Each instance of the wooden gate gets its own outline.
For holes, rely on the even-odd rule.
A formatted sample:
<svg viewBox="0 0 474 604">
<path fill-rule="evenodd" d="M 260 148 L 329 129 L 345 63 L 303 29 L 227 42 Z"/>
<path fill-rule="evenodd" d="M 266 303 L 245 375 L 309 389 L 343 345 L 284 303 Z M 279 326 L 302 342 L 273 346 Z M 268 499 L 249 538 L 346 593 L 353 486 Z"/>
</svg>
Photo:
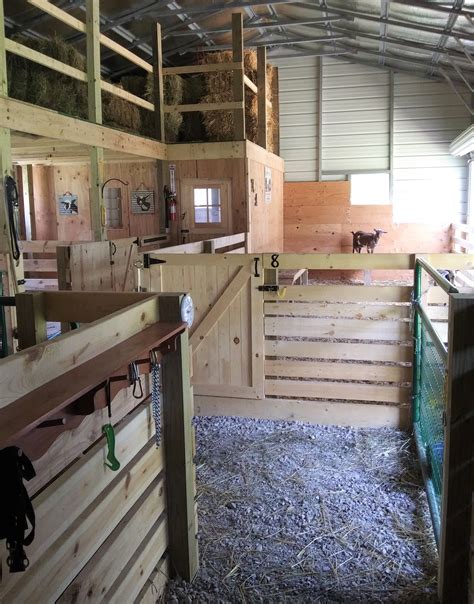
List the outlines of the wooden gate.
<svg viewBox="0 0 474 604">
<path fill-rule="evenodd" d="M 210 406 L 209 411 L 216 409 L 228 399 L 238 399 L 255 400 L 264 398 L 264 374 L 263 293 L 258 289 L 263 283 L 263 272 L 261 268 L 261 256 L 240 254 L 217 255 L 173 254 L 149 254 L 150 264 L 144 283 L 149 291 L 160 292 L 190 292 L 195 306 L 195 320 L 191 330 L 190 343 L 192 347 L 194 392 L 198 403 L 205 401 Z"/>
</svg>

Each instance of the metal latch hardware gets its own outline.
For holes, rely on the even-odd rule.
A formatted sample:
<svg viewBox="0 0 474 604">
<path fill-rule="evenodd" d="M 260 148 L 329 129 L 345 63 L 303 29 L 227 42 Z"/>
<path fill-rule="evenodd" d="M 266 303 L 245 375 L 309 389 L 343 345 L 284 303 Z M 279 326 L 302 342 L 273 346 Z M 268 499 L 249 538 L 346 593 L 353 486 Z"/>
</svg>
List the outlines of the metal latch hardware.
<svg viewBox="0 0 474 604">
<path fill-rule="evenodd" d="M 258 286 L 258 290 L 264 292 L 278 292 L 280 288 L 280 286 L 276 284 L 266 284 Z"/>
</svg>

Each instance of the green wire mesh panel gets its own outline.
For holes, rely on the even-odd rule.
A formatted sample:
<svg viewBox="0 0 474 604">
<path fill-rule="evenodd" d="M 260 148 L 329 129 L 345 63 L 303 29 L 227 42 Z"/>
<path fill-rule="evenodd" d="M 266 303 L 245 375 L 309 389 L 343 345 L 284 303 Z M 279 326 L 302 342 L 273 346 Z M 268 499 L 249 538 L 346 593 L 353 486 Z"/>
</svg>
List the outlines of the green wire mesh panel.
<svg viewBox="0 0 474 604">
<path fill-rule="evenodd" d="M 419 392 L 417 416 L 419 432 L 425 452 L 428 475 L 433 487 L 435 504 L 437 509 L 432 511 L 439 518 L 441 507 L 441 501 L 443 469 L 444 434 L 443 415 L 445 407 L 445 388 L 446 370 L 445 363 L 422 320 L 421 323 L 420 369 L 419 378 Z"/>
</svg>

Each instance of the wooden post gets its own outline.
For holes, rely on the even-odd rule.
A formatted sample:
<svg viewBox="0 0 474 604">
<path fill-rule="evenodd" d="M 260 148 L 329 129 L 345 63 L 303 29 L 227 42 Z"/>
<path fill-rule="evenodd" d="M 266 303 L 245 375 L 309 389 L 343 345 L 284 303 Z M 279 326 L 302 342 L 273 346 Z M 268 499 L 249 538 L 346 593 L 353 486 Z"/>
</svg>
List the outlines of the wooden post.
<svg viewBox="0 0 474 604">
<path fill-rule="evenodd" d="M 257 64 L 258 112 L 258 132 L 257 139 L 258 145 L 265 149 L 267 148 L 267 87 L 266 54 L 266 47 L 258 47 L 257 52 Z"/>
<path fill-rule="evenodd" d="M 178 337 L 176 350 L 163 356 L 162 395 L 165 460 L 167 479 L 167 498 L 170 562 L 171 566 L 179 576 L 188 581 L 193 579 L 198 569 L 197 526 L 195 512 L 195 481 L 193 457 L 193 432 L 192 428 L 193 406 L 193 399 L 190 381 L 190 361 L 188 331 Z M 160 295 L 159 302 L 159 313 L 160 321 L 181 321 L 180 303 L 183 296 L 178 294 Z"/>
<path fill-rule="evenodd" d="M 213 254 L 215 253 L 215 240 L 213 239 L 209 239 L 211 240 L 207 240 L 203 241 L 203 249 L 204 253 L 208 253 Z"/>
<path fill-rule="evenodd" d="M 163 75 L 162 70 L 163 61 L 162 46 L 161 25 L 157 23 L 153 26 L 152 35 L 153 59 L 153 86 L 154 94 L 155 116 L 155 123 L 156 137 L 160 142 L 165 142 L 164 109 Z"/>
<path fill-rule="evenodd" d="M 243 17 L 241 13 L 232 13 L 232 60 L 236 63 L 240 63 L 240 68 L 233 71 L 233 101 L 241 103 L 242 107 L 233 111 L 234 127 L 234 141 L 245 140 L 246 136 L 245 113 L 245 96 L 244 73 L 244 56 L 243 33 Z"/>
<path fill-rule="evenodd" d="M 472 510 L 472 496 L 474 488 L 474 419 L 472 399 L 474 388 L 474 295 L 452 294 L 450 298 L 448 348 L 448 386 L 444 450 L 440 548 L 439 581 L 439 596 L 442 603 L 468 603 L 471 547 L 470 541 Z"/>
<path fill-rule="evenodd" d="M 44 297 L 43 292 L 31 292 L 29 293 L 20 293 L 15 296 L 17 316 L 17 320 L 18 342 L 20 351 L 47 340 L 47 329 L 45 316 Z"/>
<path fill-rule="evenodd" d="M 99 0 L 87 0 L 86 26 L 87 38 L 87 64 L 88 86 L 88 112 L 89 120 L 97 124 L 102 124 L 101 68 L 100 49 L 100 21 Z M 98 147 L 92 147 L 90 154 L 90 207 L 92 236 L 93 240 L 98 241 L 106 239 L 105 226 L 105 210 L 102 197 L 102 189 L 104 166 L 104 160 L 103 149 Z"/>
</svg>

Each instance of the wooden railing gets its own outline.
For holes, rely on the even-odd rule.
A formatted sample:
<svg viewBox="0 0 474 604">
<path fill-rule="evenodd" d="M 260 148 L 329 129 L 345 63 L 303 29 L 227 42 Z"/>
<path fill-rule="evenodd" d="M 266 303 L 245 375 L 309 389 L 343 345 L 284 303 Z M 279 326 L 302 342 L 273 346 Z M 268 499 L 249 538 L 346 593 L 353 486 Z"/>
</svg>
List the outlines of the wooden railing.
<svg viewBox="0 0 474 604">
<path fill-rule="evenodd" d="M 4 40 L 6 51 L 89 85 L 96 77 L 99 91 L 107 92 L 131 103 L 156 115 L 156 138 L 165 143 L 164 113 L 182 112 L 234 111 L 234 140 L 242 140 L 246 139 L 245 118 L 245 87 L 258 94 L 258 143 L 266 149 L 267 106 L 266 91 L 266 51 L 264 47 L 258 48 L 258 61 L 257 86 L 244 73 L 244 53 L 243 18 L 241 13 L 233 13 L 232 18 L 232 62 L 163 68 L 163 61 L 161 43 L 161 28 L 158 23 L 153 31 L 153 44 L 154 54 L 152 64 L 98 30 L 99 10 L 99 0 L 95 0 L 93 11 L 94 15 L 85 23 L 47 0 L 28 0 L 28 3 L 73 29 L 89 37 L 88 57 L 93 51 L 93 47 L 102 45 L 132 63 L 137 67 L 154 76 L 154 102 L 149 101 L 103 79 L 100 73 L 100 63 L 88 59 L 86 71 L 80 70 L 11 39 Z M 232 73 L 232 102 L 165 105 L 163 99 L 163 76 L 215 72 L 224 71 Z M 102 123 L 98 116 L 89 115 L 89 120 Z"/>
<path fill-rule="evenodd" d="M 474 253 L 474 227 L 466 224 L 455 223 L 451 225 L 452 232 L 451 243 L 451 250 L 453 253 L 468 254 Z M 457 283 L 461 286 L 470 288 L 474 288 L 474 270 L 461 270 L 456 273 Z"/>
</svg>

